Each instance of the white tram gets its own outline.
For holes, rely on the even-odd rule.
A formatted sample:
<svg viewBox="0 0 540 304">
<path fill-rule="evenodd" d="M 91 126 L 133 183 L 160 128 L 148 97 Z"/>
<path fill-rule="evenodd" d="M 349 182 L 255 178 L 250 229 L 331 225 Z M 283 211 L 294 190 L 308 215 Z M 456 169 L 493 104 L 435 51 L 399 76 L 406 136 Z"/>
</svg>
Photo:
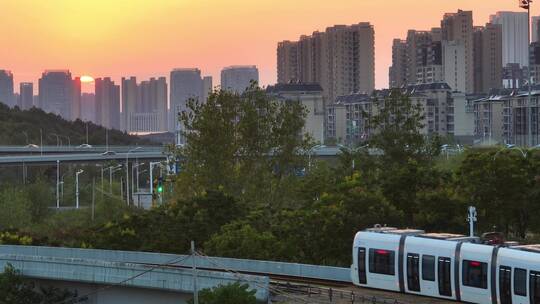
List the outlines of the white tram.
<svg viewBox="0 0 540 304">
<path fill-rule="evenodd" d="M 386 227 L 370 229 L 356 233 L 353 245 L 353 263 L 351 267 L 351 277 L 354 285 L 366 287 L 472 303 L 487 304 L 540 304 L 540 245 L 530 245 L 506 247 L 480 244 L 479 239 L 452 234 L 442 234 L 426 233 L 420 230 L 401 230 Z"/>
</svg>

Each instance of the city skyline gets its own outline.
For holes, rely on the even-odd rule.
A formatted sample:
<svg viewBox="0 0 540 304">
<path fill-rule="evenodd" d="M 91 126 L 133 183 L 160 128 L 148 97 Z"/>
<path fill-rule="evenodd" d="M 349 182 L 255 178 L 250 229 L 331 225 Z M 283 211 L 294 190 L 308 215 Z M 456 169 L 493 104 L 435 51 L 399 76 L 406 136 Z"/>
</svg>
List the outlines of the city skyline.
<svg viewBox="0 0 540 304">
<path fill-rule="evenodd" d="M 204 74 L 212 76 L 217 80 L 222 68 L 231 65 L 253 64 L 259 66 L 261 85 L 276 83 L 276 68 L 275 55 L 277 42 L 284 40 L 295 40 L 301 35 L 323 30 L 337 24 L 354 24 L 360 22 L 370 22 L 375 28 L 376 72 L 376 88 L 386 87 L 388 82 L 388 68 L 391 63 L 392 39 L 405 36 L 407 29 L 427 30 L 438 25 L 444 13 L 461 9 L 474 11 L 474 25 L 482 25 L 489 21 L 489 16 L 499 11 L 520 11 L 515 2 L 503 0 L 492 0 L 489 8 L 467 0 L 445 1 L 425 1 L 399 0 L 393 1 L 392 5 L 344 0 L 330 3 L 300 0 L 292 4 L 282 1 L 259 1 L 255 3 L 242 0 L 228 1 L 160 1 L 160 6 L 151 5 L 144 1 L 98 1 L 70 3 L 71 1 L 58 0 L 46 2 L 29 1 L 3 1 L 1 5 L 0 32 L 10 46 L 1 50 L 2 68 L 13 71 L 16 89 L 20 82 L 36 82 L 43 70 L 61 68 L 70 70 L 74 76 L 89 75 L 95 77 L 109 77 L 119 84 L 121 77 L 135 76 L 142 79 L 159 76 L 168 75 L 171 69 L 179 67 L 199 67 Z M 83 92 L 93 91 L 93 85 L 84 85 Z M 398 17 L 400 21 L 399 27 L 394 24 Z M 145 24 L 144 29 L 135 25 Z M 159 35 L 146 35 L 153 32 Z"/>
</svg>

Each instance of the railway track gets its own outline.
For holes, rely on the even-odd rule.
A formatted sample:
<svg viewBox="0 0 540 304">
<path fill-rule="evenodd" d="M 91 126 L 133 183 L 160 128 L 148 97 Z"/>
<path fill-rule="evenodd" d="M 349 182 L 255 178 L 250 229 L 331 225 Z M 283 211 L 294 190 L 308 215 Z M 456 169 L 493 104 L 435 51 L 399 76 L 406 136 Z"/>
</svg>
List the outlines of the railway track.
<svg viewBox="0 0 540 304">
<path fill-rule="evenodd" d="M 312 303 L 316 304 L 327 303 L 334 303 L 338 304 L 347 303 L 355 304 L 359 303 L 384 304 L 448 304 L 457 302 L 452 302 L 417 296 L 390 292 L 382 290 L 360 288 L 349 282 L 280 275 L 264 273 L 240 271 L 233 271 L 239 274 L 261 276 L 267 276 L 270 280 L 272 299 L 272 303 Z M 221 268 L 205 267 L 197 267 L 198 270 L 212 271 L 217 272 L 231 272 Z M 160 266 L 168 268 L 173 268 L 192 269 L 188 266 L 175 265 Z M 292 301 L 290 297 L 284 297 L 282 293 L 293 295 L 296 300 Z M 145 266 L 153 267 L 158 265 L 144 263 Z M 279 293 L 275 292 L 277 289 Z"/>
</svg>

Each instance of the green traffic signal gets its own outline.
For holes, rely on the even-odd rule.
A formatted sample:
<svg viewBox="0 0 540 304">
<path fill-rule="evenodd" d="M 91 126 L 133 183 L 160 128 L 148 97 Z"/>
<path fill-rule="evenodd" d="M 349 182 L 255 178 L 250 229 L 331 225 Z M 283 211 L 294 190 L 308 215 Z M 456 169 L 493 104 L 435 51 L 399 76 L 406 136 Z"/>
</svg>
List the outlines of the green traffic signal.
<svg viewBox="0 0 540 304">
<path fill-rule="evenodd" d="M 163 187 L 162 186 L 158 186 L 157 191 L 160 193 L 164 192 L 163 191 Z"/>
</svg>

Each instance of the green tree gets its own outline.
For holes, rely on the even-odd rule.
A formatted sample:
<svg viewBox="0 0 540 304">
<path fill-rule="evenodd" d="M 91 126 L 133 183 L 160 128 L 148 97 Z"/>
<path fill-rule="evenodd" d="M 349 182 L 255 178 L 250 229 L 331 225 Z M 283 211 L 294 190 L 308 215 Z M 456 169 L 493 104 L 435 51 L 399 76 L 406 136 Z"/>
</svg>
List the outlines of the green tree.
<svg viewBox="0 0 540 304">
<path fill-rule="evenodd" d="M 7 187 L 0 191 L 0 208 L 3 212 L 0 212 L 0 226 L 2 229 L 21 228 L 29 226 L 32 221 L 32 206 L 30 201 L 28 198 L 28 193 L 14 187 Z"/>
<path fill-rule="evenodd" d="M 76 293 L 66 290 L 50 287 L 36 288 L 32 282 L 29 282 L 22 277 L 19 271 L 15 269 L 12 265 L 7 265 L 4 270 L 4 272 L 0 274 L 0 304 L 34 304 L 38 303 L 43 304 L 55 304 L 60 302 L 65 304 L 82 303 L 86 302 L 86 299 L 82 298 L 78 298 Z"/>
<path fill-rule="evenodd" d="M 429 161 L 440 153 L 440 138 L 434 135 L 429 141 L 421 132 L 425 126 L 423 122 L 425 119 L 424 110 L 421 104 L 413 102 L 409 95 L 405 94 L 399 89 L 395 89 L 390 91 L 389 95 L 383 99 L 379 99 L 375 100 L 373 112 L 364 114 L 368 120 L 369 126 L 374 132 L 368 142 L 370 147 L 379 149 L 382 152 L 381 157 L 385 163 L 390 163 L 405 164 L 412 159 L 419 161 Z"/>
<path fill-rule="evenodd" d="M 439 177 L 442 173 L 433 167 L 433 161 L 440 152 L 440 139 L 437 135 L 429 139 L 421 133 L 424 126 L 424 110 L 420 104 L 413 102 L 409 95 L 405 94 L 400 90 L 396 89 L 391 91 L 389 95 L 381 100 L 376 100 L 372 113 L 366 114 L 371 128 L 375 131 L 369 140 L 369 147 L 377 149 L 380 153 L 377 157 L 377 171 L 370 170 L 376 175 L 370 174 L 366 176 L 374 176 L 377 184 L 388 201 L 399 210 L 403 211 L 405 216 L 407 225 L 414 225 L 414 217 L 420 208 L 418 198 L 422 193 L 439 186 L 441 181 Z"/>
<path fill-rule="evenodd" d="M 242 284 L 238 282 L 231 284 L 218 286 L 211 289 L 204 289 L 199 292 L 199 303 L 202 304 L 256 304 L 256 290 L 250 290 L 249 284 Z M 191 300 L 187 303 L 193 304 L 193 300 Z"/>
<path fill-rule="evenodd" d="M 532 155 L 525 157 L 516 151 L 474 151 L 467 154 L 457 173 L 458 191 L 462 192 L 466 202 L 477 207 L 481 220 L 479 224 L 482 230 L 493 230 L 493 225 L 507 233 L 512 233 L 521 238 L 525 238 L 528 231 L 533 223 L 537 226 L 534 216 L 539 214 L 538 189 L 538 178 L 540 171 L 538 156 Z"/>
<path fill-rule="evenodd" d="M 214 234 L 204 245 L 206 251 L 209 255 L 239 258 L 245 258 L 261 260 L 276 260 L 282 257 L 281 250 L 282 241 L 277 238 L 269 231 L 259 231 L 247 223 L 239 222 L 236 222 L 223 226 L 219 233 Z"/>
<path fill-rule="evenodd" d="M 247 91 L 240 95 L 224 91 L 213 92 L 204 104 L 192 99 L 188 104 L 188 109 L 182 113 L 180 119 L 185 128 L 186 146 L 177 152 L 182 160 L 182 170 L 176 186 L 178 198 L 194 196 L 209 190 L 218 190 L 237 197 L 247 197 L 252 202 L 257 202 L 269 205 L 278 201 L 276 198 L 282 198 L 291 176 L 295 174 L 299 168 L 305 168 L 307 164 L 305 154 L 312 141 L 308 136 L 302 134 L 306 109 L 299 102 L 281 102 L 273 100 L 254 83 Z"/>
</svg>

